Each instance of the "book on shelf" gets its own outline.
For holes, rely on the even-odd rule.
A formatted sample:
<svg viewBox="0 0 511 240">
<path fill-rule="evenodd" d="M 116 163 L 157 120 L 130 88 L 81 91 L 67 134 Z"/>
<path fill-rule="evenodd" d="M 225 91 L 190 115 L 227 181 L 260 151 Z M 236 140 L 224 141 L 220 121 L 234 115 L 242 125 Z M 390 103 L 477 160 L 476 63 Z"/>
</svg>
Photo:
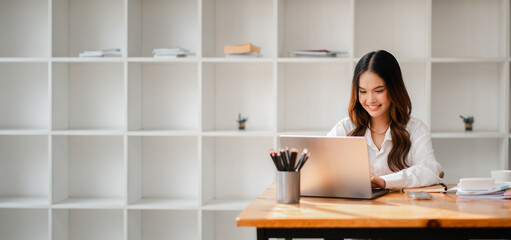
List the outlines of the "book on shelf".
<svg viewBox="0 0 511 240">
<path fill-rule="evenodd" d="M 330 51 L 326 49 L 314 49 L 312 50 L 297 50 L 290 53 L 291 57 L 341 57 L 347 57 L 349 52 L 345 51 Z"/>
<path fill-rule="evenodd" d="M 227 58 L 257 58 L 261 56 L 259 52 L 253 52 L 249 53 L 242 53 L 238 54 L 230 53 L 226 53 L 225 56 Z"/>
<path fill-rule="evenodd" d="M 78 57 L 122 57 L 122 54 L 121 49 L 115 48 L 111 49 L 107 49 L 90 51 L 84 51 L 78 55 L 80 56 Z"/>
<path fill-rule="evenodd" d="M 250 43 L 246 43 L 246 44 L 233 45 L 229 45 L 224 47 L 224 53 L 227 54 L 236 54 L 251 53 L 255 52 L 259 53 L 260 51 L 260 47 L 255 46 Z"/>
<path fill-rule="evenodd" d="M 171 48 L 155 48 L 152 53 L 154 58 L 181 58 L 191 56 L 195 56 L 195 54 L 190 52 L 189 50 L 181 48 L 182 47 L 175 47 Z"/>
</svg>

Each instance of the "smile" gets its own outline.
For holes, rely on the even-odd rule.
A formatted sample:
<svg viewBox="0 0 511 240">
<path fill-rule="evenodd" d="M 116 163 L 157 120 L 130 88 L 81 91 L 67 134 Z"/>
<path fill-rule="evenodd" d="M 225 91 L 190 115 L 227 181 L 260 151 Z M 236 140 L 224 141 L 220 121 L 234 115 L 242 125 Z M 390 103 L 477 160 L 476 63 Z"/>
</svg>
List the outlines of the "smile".
<svg viewBox="0 0 511 240">
<path fill-rule="evenodd" d="M 375 111 L 379 109 L 382 105 L 367 105 L 367 106 L 371 111 Z"/>
</svg>

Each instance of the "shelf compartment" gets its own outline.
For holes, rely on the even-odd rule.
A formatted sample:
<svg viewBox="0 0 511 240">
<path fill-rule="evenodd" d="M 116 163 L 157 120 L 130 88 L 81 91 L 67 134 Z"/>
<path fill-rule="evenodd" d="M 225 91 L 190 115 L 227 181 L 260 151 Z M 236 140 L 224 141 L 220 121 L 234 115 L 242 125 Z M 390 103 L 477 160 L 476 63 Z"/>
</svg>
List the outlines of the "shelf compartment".
<svg viewBox="0 0 511 240">
<path fill-rule="evenodd" d="M 199 232 L 199 219 L 197 211 L 181 210 L 177 211 L 171 210 L 128 210 L 128 240 L 148 240 L 171 239 L 185 239 L 198 240 L 200 239 Z"/>
<path fill-rule="evenodd" d="M 48 63 L 0 63 L 0 71 L 3 75 L 0 79 L 0 117 L 0 130 L 45 130 L 49 129 L 49 106 L 48 67 Z"/>
<path fill-rule="evenodd" d="M 410 98 L 412 103 L 412 116 L 416 117 L 420 119 L 427 124 L 429 119 L 428 98 L 428 92 L 429 84 L 426 78 L 428 70 L 426 64 L 422 63 L 418 63 L 400 62 L 400 65 L 404 82 Z"/>
<path fill-rule="evenodd" d="M 53 63 L 53 121 L 52 125 L 54 130 L 125 130 L 125 104 L 124 81 L 123 76 L 124 68 L 122 63 Z"/>
<path fill-rule="evenodd" d="M 274 1 L 270 0 L 250 1 L 252 0 L 206 0 L 202 2 L 202 24 L 203 28 L 202 33 L 203 38 L 202 42 L 203 50 L 202 57 L 224 57 L 224 47 L 227 45 L 250 43 L 261 48 L 261 57 L 266 58 L 271 58 L 275 57 L 275 32 Z"/>
<path fill-rule="evenodd" d="M 0 31 L 2 35 L 0 43 L 0 57 L 50 57 L 49 43 L 48 6 L 49 1 L 45 0 L 9 0 L 0 2 Z"/>
<path fill-rule="evenodd" d="M 351 93 L 351 80 L 350 65 L 346 63 L 279 63 L 278 70 L 278 131 L 326 131 L 332 128 L 338 121 L 347 116 L 347 111 Z"/>
<path fill-rule="evenodd" d="M 7 206 L 31 207 L 45 205 L 49 205 L 49 171 L 48 148 L 48 136 L 0 136 L 0 207 Z"/>
<path fill-rule="evenodd" d="M 163 48 L 180 47 L 186 49 L 195 54 L 194 59 L 198 54 L 199 46 L 198 7 L 197 5 L 198 1 L 182 1 L 178 0 L 164 1 L 140 0 L 128 0 L 128 56 L 133 57 L 153 57 L 152 51 L 156 48 Z"/>
<path fill-rule="evenodd" d="M 130 131 L 149 130 L 179 130 L 198 131 L 200 126 L 200 121 L 199 117 L 200 111 L 200 92 L 198 89 L 199 80 L 198 75 L 198 67 L 197 63 L 129 63 L 128 68 L 128 108 L 129 119 L 128 126 Z"/>
<path fill-rule="evenodd" d="M 268 154 L 268 150 L 273 148 L 273 137 L 203 137 L 202 142 L 202 203 L 206 206 L 210 205 L 223 204 L 222 208 L 230 208 L 227 203 L 231 202 L 233 207 L 239 206 L 240 200 L 244 202 L 250 199 L 254 199 L 267 188 L 268 185 L 274 181 L 274 172 L 275 168 Z"/>
<path fill-rule="evenodd" d="M 53 199 L 54 207 L 59 208 L 122 208 L 125 203 L 125 174 L 124 153 L 123 148 L 124 142 L 122 136 L 52 136 L 52 143 L 53 165 Z"/>
<path fill-rule="evenodd" d="M 203 68 L 202 91 L 202 115 L 203 119 L 202 126 L 202 131 L 231 131 L 239 129 L 237 121 L 239 112 L 244 117 L 248 117 L 246 124 L 246 131 L 273 131 L 275 128 L 274 124 L 275 118 L 274 113 L 275 103 L 275 99 L 273 75 L 273 65 L 268 63 L 204 63 L 202 67 Z"/>
<path fill-rule="evenodd" d="M 54 0 L 52 3 L 52 27 L 53 31 L 52 35 L 53 57 L 78 57 L 79 53 L 86 51 L 93 51 L 105 49 L 120 48 L 123 53 L 126 51 L 125 45 L 126 41 L 125 36 L 125 19 L 124 12 L 125 6 L 123 0 L 93 0 L 89 1 L 73 0 Z"/>
<path fill-rule="evenodd" d="M 426 58 L 429 56 L 428 25 L 428 1 L 424 0 L 396 0 L 388 1 L 364 0 L 355 2 L 355 22 L 354 26 L 355 30 L 355 57 L 362 57 L 367 53 L 376 49 L 384 49 L 390 52 L 397 57 Z"/>
<path fill-rule="evenodd" d="M 152 136 L 129 136 L 128 141 L 128 202 L 131 208 L 153 208 L 156 204 L 162 208 L 177 209 L 182 208 L 187 209 L 194 208 L 198 208 L 198 202 L 200 190 L 199 183 L 200 175 L 199 170 L 198 141 L 198 137 Z"/>
<path fill-rule="evenodd" d="M 78 210 L 54 209 L 52 215 L 52 230 L 53 240 L 120 240 L 125 239 L 123 232 L 124 232 L 123 223 L 124 221 L 123 210 Z"/>
<path fill-rule="evenodd" d="M 256 228 L 237 227 L 235 222 L 236 218 L 240 213 L 242 211 L 204 211 L 202 215 L 202 226 L 203 224 L 202 239 L 205 240 L 233 240 L 237 239 L 254 240 L 256 239 Z"/>
<path fill-rule="evenodd" d="M 351 1 L 347 0 L 318 0 L 314 1 L 300 0 L 280 0 L 278 3 L 278 20 L 279 48 L 278 57 L 289 57 L 291 52 L 298 50 L 317 49 L 326 49 L 332 51 L 347 51 L 351 55 L 352 35 L 351 25 L 353 20 L 351 8 Z"/>
<path fill-rule="evenodd" d="M 13 240 L 49 240 L 48 237 L 48 209 L 0 209 L 0 233 L 2 233 L 2 238 Z"/>
<path fill-rule="evenodd" d="M 491 171 L 497 169 L 504 169 L 503 163 L 504 147 L 504 139 L 433 139 L 433 147 L 435 151 L 436 160 L 442 165 L 442 169 L 445 173 L 444 180 L 449 183 L 458 183 L 460 178 L 475 177 L 491 177 Z M 480 163 L 484 161 L 484 165 Z"/>
<path fill-rule="evenodd" d="M 503 9 L 506 4 L 504 0 L 452 0 L 450 1 L 432 0 L 432 57 L 506 57 L 506 45 L 505 38 L 506 14 Z"/>
<path fill-rule="evenodd" d="M 473 132 L 503 132 L 505 126 L 503 113 L 497 109 L 502 109 L 505 102 L 506 88 L 504 77 L 504 64 L 498 63 L 434 63 L 432 66 L 432 93 L 431 106 L 432 132 L 464 132 L 465 125 L 459 115 L 473 115 L 475 121 L 473 127 Z"/>
</svg>

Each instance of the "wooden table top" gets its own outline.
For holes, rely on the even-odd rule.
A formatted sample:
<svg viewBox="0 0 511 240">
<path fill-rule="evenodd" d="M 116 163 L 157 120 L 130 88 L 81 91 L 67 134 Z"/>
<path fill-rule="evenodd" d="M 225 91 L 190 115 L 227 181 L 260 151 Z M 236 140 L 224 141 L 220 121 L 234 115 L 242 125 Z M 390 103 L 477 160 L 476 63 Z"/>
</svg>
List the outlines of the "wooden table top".
<svg viewBox="0 0 511 240">
<path fill-rule="evenodd" d="M 511 200 L 484 200 L 460 199 L 454 194 L 433 193 L 433 200 L 412 200 L 403 193 L 397 192 L 388 194 L 374 200 L 361 200 L 330 198 L 301 197 L 299 204 L 279 204 L 276 200 L 276 184 L 272 184 L 237 217 L 237 226 L 242 226 L 264 228 L 308 228 L 345 227 L 357 228 L 386 227 L 511 227 Z"/>
</svg>

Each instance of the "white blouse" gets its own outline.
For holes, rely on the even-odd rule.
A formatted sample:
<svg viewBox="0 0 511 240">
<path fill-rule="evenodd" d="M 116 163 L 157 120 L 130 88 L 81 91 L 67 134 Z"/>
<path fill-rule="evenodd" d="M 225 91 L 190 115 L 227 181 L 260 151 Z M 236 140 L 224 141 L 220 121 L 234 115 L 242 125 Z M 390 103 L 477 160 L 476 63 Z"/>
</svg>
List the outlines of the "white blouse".
<svg viewBox="0 0 511 240">
<path fill-rule="evenodd" d="M 398 172 L 392 172 L 388 166 L 387 162 L 387 158 L 392 148 L 392 140 L 390 128 L 386 130 L 385 138 L 379 151 L 372 139 L 370 130 L 367 129 L 365 135 L 368 145 L 369 158 L 370 162 L 370 171 L 375 175 L 379 176 L 385 180 L 387 189 L 396 190 L 409 187 L 418 187 L 431 185 L 443 182 L 439 175 L 441 171 L 441 165 L 436 161 L 432 145 L 430 132 L 426 125 L 419 119 L 411 117 L 406 128 L 409 134 L 411 142 L 411 147 L 406 160 L 409 167 Z M 348 116 L 335 125 L 326 136 L 345 136 L 355 128 Z"/>
</svg>

